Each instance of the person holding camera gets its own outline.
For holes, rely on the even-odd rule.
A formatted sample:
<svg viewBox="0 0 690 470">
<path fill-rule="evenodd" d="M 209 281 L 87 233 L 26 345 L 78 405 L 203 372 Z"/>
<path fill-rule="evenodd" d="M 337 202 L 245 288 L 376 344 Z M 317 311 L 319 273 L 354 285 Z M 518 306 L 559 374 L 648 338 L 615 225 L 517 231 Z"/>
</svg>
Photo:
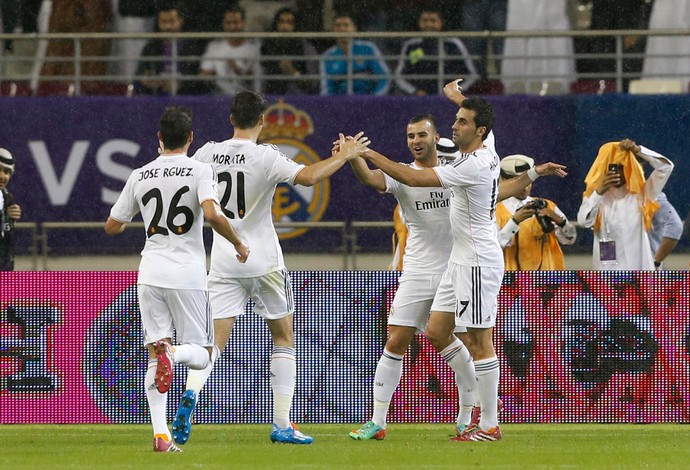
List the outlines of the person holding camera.
<svg viewBox="0 0 690 470">
<path fill-rule="evenodd" d="M 7 187 L 12 176 L 15 170 L 15 159 L 8 149 L 0 148 L 0 271 L 13 271 L 15 263 L 14 242 L 13 236 L 15 224 L 21 217 L 21 207 L 16 203 L 12 194 L 8 191 Z"/>
<path fill-rule="evenodd" d="M 649 240 L 648 232 L 652 224 L 652 219 L 659 206 L 657 200 L 673 169 L 674 165 L 668 158 L 629 139 L 625 139 L 620 142 L 609 142 L 602 146 L 585 179 L 586 188 L 581 206 L 578 212 L 578 222 L 582 227 L 593 228 L 594 233 L 593 252 L 593 265 L 596 270 L 655 270 L 654 258 Z M 654 170 L 646 180 L 638 158 L 649 163 Z"/>
<path fill-rule="evenodd" d="M 540 198 L 534 198 L 530 196 L 532 185 L 530 184 L 517 194 L 499 203 L 496 208 L 496 219 L 499 229 L 498 238 L 503 251 L 506 270 L 564 270 L 564 257 L 560 245 L 572 245 L 576 239 L 576 229 L 554 202 Z M 521 175 L 534 167 L 534 160 L 528 156 L 516 154 L 503 158 L 500 163 L 500 176 L 502 181 Z"/>
</svg>

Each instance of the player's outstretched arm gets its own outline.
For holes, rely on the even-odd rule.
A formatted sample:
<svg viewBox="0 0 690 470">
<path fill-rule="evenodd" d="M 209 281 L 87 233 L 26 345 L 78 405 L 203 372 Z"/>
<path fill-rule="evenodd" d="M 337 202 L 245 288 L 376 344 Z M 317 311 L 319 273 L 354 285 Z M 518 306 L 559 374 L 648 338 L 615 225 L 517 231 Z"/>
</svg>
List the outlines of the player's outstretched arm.
<svg viewBox="0 0 690 470">
<path fill-rule="evenodd" d="M 235 230 L 230 224 L 229 221 L 222 212 L 218 203 L 212 200 L 207 200 L 202 202 L 202 208 L 204 213 L 204 217 L 216 232 L 232 243 L 237 253 L 236 257 L 241 264 L 246 262 L 250 252 L 249 248 L 244 244 Z"/>
<path fill-rule="evenodd" d="M 356 176 L 360 182 L 377 190 L 380 192 L 385 192 L 386 188 L 385 178 L 383 173 L 381 170 L 369 168 L 365 160 L 360 157 L 356 157 L 349 162 Z"/>
<path fill-rule="evenodd" d="M 305 186 L 312 186 L 331 176 L 347 162 L 358 156 L 366 150 L 370 142 L 369 138 L 365 136 L 362 131 L 351 138 L 346 138 L 342 133 L 339 136 L 338 150 L 329 158 L 307 166 L 298 173 L 295 178 L 295 184 L 299 184 Z"/>
<path fill-rule="evenodd" d="M 525 188 L 540 176 L 555 175 L 561 177 L 567 176 L 564 165 L 551 162 L 547 162 L 536 166 L 520 176 L 506 180 L 501 181 L 499 187 L 498 202 L 515 195 Z"/>
<path fill-rule="evenodd" d="M 104 226 L 104 229 L 107 234 L 112 236 L 117 235 L 123 232 L 126 224 L 122 222 L 116 220 L 109 216 Z"/>
<path fill-rule="evenodd" d="M 389 159 L 376 151 L 369 149 L 362 156 L 368 161 L 382 170 L 382 171 L 398 181 L 412 187 L 441 187 L 442 185 L 435 171 L 430 168 L 425 168 L 420 170 L 416 170 L 406 165 L 400 164 Z"/>
</svg>

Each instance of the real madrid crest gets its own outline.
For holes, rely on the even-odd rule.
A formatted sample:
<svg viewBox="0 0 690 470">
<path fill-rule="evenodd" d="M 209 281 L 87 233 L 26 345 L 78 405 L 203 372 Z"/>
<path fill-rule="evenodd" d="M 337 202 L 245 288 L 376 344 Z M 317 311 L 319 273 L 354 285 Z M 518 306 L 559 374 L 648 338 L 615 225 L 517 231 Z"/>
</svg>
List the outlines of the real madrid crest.
<svg viewBox="0 0 690 470">
<path fill-rule="evenodd" d="M 311 117 L 305 112 L 280 100 L 265 111 L 265 124 L 258 141 L 265 143 L 270 143 L 277 146 L 288 157 L 299 163 L 307 165 L 315 163 L 321 160 L 314 151 L 302 141 L 315 131 Z M 330 193 L 330 181 L 327 179 L 311 187 L 296 185 L 281 184 L 276 187 L 272 209 L 274 222 L 295 222 L 320 221 L 328 205 Z M 307 232 L 308 228 L 277 228 L 277 232 L 280 239 L 287 239 L 299 236 Z"/>
</svg>

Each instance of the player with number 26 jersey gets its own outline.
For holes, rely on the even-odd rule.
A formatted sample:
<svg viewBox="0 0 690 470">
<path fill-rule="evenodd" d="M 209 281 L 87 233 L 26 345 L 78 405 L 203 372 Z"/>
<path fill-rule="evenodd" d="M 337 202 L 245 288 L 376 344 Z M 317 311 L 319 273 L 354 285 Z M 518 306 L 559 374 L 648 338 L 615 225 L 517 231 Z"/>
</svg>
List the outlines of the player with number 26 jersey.
<svg viewBox="0 0 690 470">
<path fill-rule="evenodd" d="M 200 204 L 207 200 L 218 201 L 216 184 L 211 166 L 191 159 L 184 154 L 160 156 L 148 164 L 132 172 L 118 200 L 111 210 L 111 218 L 121 222 L 129 222 L 141 210 L 147 236 L 140 265 L 138 283 L 154 286 L 175 289 L 195 289 L 206 290 L 206 255 L 203 244 L 203 234 L 204 214 Z M 232 260 L 237 264 L 233 254 Z"/>
<path fill-rule="evenodd" d="M 193 159 L 213 164 L 218 180 L 222 209 L 241 238 L 252 240 L 252 255 L 245 264 L 234 263 L 235 253 L 234 247 L 226 240 L 214 232 L 210 272 L 210 276 L 219 278 L 236 277 L 255 277 L 285 269 L 283 256 L 272 218 L 272 203 L 276 185 L 282 183 L 294 184 L 295 176 L 305 167 L 289 158 L 273 145 L 256 143 L 246 139 L 232 138 L 222 142 L 208 142 L 194 154 Z"/>
</svg>

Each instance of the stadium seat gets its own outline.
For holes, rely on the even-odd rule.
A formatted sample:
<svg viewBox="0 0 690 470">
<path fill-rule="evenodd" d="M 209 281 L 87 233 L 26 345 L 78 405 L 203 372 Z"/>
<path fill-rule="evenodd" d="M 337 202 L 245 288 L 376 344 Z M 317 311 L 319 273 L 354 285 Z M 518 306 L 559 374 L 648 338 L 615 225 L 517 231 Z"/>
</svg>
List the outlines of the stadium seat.
<svg viewBox="0 0 690 470">
<path fill-rule="evenodd" d="M 30 86 L 28 82 L 24 81 L 4 81 L 0 83 L 0 96 L 10 97 L 21 96 L 31 96 L 32 94 Z"/>
<path fill-rule="evenodd" d="M 503 83 L 499 80 L 477 80 L 467 91 L 467 95 L 503 95 L 505 91 Z"/>
<path fill-rule="evenodd" d="M 81 85 L 81 95 L 94 96 L 102 95 L 103 96 L 131 96 L 132 94 L 130 89 L 131 85 L 127 83 L 119 82 L 83 82 Z"/>
<path fill-rule="evenodd" d="M 570 84 L 570 92 L 573 94 L 595 94 L 599 95 L 607 93 L 613 93 L 617 92 L 616 80 L 580 79 L 575 81 Z"/>
<path fill-rule="evenodd" d="M 677 94 L 684 93 L 685 86 L 683 81 L 679 80 L 655 79 L 641 79 L 637 80 L 632 80 L 629 85 L 629 94 Z"/>
<path fill-rule="evenodd" d="M 35 93 L 39 96 L 73 96 L 75 91 L 74 83 L 70 82 L 58 81 L 41 81 L 38 86 L 37 93 Z"/>
</svg>

